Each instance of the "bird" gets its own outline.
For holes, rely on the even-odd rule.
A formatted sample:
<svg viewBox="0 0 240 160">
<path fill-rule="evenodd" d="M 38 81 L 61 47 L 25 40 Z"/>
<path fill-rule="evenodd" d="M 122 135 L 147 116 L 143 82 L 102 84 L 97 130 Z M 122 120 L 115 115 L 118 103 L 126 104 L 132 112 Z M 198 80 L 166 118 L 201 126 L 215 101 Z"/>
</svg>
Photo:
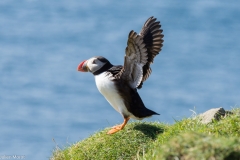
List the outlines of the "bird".
<svg viewBox="0 0 240 160">
<path fill-rule="evenodd" d="M 121 114 L 124 120 L 122 124 L 114 126 L 106 133 L 109 134 L 113 134 L 123 129 L 129 120 L 130 118 L 139 120 L 159 114 L 145 107 L 145 106 L 137 90 L 142 88 L 143 84 L 149 77 L 152 72 L 152 70 L 150 66 L 153 62 L 154 58 L 159 54 L 163 45 L 163 35 L 160 22 L 152 16 L 147 19 L 142 28 L 139 34 L 132 30 L 130 32 L 128 36 L 127 45 L 125 50 L 124 63 L 123 65 L 112 65 L 109 60 L 104 57 L 100 56 L 95 56 L 87 60 L 82 61 L 77 67 L 77 71 L 84 72 L 91 72 L 94 76 L 96 85 L 99 91 L 105 98 L 114 109 Z"/>
</svg>

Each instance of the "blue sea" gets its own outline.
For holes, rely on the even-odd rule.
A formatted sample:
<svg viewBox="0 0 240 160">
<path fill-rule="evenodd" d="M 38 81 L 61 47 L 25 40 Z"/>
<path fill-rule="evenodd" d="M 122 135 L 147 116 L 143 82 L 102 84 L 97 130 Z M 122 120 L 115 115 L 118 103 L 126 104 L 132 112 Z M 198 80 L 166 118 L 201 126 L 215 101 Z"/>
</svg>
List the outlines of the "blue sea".
<svg viewBox="0 0 240 160">
<path fill-rule="evenodd" d="M 122 122 L 122 116 L 115 111 L 98 91 L 95 84 L 93 75 L 89 73 L 81 73 L 76 70 L 79 63 L 88 58 L 99 55 L 106 57 L 114 64 L 123 64 L 124 57 L 128 34 L 132 30 L 139 32 L 147 18 L 154 16 L 161 21 L 164 37 L 164 45 L 160 54 L 156 57 L 152 66 L 153 71 L 150 77 L 144 84 L 139 93 L 147 107 L 161 114 L 144 121 L 158 121 L 170 124 L 177 120 L 190 116 L 195 113 L 201 113 L 211 108 L 222 107 L 228 110 L 240 106 L 240 8 L 240 1 L 234 0 L 227 1 L 211 0 L 192 1 L 188 0 L 176 1 L 171 0 L 153 1 L 141 1 L 127 0 L 119 1 L 105 0 L 101 1 L 95 0 L 84 1 L 80 0 L 0 0 L 0 138 L 0 158 L 7 157 L 14 159 L 13 155 L 22 155 L 25 159 L 34 160 L 49 159 L 56 147 L 64 148 L 91 135 L 98 131 Z"/>
</svg>

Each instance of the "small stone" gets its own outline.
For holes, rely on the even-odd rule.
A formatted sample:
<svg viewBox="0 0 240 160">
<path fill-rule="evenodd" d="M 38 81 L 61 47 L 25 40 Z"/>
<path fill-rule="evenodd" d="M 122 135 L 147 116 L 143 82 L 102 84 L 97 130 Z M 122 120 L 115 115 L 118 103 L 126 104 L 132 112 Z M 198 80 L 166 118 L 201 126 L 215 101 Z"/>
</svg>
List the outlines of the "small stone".
<svg viewBox="0 0 240 160">
<path fill-rule="evenodd" d="M 224 117 L 226 113 L 224 109 L 221 107 L 219 108 L 214 108 L 207 111 L 199 115 L 199 119 L 200 118 L 202 123 L 205 124 L 211 123 L 213 120 L 221 120 L 219 119 L 223 116 Z"/>
</svg>

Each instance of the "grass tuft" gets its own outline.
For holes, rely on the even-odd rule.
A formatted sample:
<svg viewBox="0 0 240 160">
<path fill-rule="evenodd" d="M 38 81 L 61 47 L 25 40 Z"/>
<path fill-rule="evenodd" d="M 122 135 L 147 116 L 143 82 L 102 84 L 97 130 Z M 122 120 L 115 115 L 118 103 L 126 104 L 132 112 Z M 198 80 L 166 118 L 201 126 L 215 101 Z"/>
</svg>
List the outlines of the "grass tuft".
<svg viewBox="0 0 240 160">
<path fill-rule="evenodd" d="M 112 135 L 107 135 L 108 128 L 102 131 L 96 133 L 88 138 L 69 147 L 63 150 L 56 149 L 53 155 L 52 160 L 88 160 L 115 159 L 117 160 L 136 159 L 143 156 L 147 152 L 149 147 L 157 137 L 157 135 L 162 133 L 164 130 L 164 125 L 160 123 L 156 122 L 152 123 L 146 122 L 142 123 L 138 122 L 134 122 L 128 124 L 123 131 L 118 132 Z"/>
<path fill-rule="evenodd" d="M 172 125 L 165 124 L 157 122 L 135 122 L 127 124 L 123 130 L 112 135 L 107 135 L 108 128 L 96 133 L 88 138 L 63 149 L 56 148 L 52 156 L 51 160 L 100 160 L 104 159 L 125 160 L 130 160 L 135 159 L 140 160 L 157 160 L 162 159 L 173 160 L 177 159 L 190 160 L 206 159 L 227 160 L 240 160 L 240 108 L 230 111 L 234 114 L 230 114 L 219 121 L 214 121 L 206 125 L 201 123 L 199 118 L 186 118 L 176 122 Z"/>
<path fill-rule="evenodd" d="M 220 137 L 210 136 L 206 134 L 201 134 L 194 132 L 189 132 L 187 133 L 182 133 L 173 138 L 165 144 L 163 145 L 159 145 L 159 148 L 154 150 L 155 154 L 147 155 L 149 156 L 144 159 L 167 160 L 174 160 L 178 159 L 183 160 L 201 160 L 205 159 L 214 160 L 236 160 L 240 159 L 240 139 L 235 137 L 228 138 L 226 137 Z"/>
</svg>

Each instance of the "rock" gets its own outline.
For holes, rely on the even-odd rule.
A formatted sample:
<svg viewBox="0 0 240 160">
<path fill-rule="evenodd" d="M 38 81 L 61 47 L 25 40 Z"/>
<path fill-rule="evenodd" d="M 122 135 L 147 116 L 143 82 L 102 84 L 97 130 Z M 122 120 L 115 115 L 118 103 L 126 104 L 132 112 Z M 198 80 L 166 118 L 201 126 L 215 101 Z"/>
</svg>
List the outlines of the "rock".
<svg viewBox="0 0 240 160">
<path fill-rule="evenodd" d="M 205 124 L 211 123 L 214 120 L 220 120 L 221 117 L 225 117 L 225 116 L 230 113 L 228 113 L 229 111 L 226 112 L 222 107 L 218 108 L 214 108 L 207 111 L 199 115 L 199 117 L 202 123 Z"/>
</svg>

